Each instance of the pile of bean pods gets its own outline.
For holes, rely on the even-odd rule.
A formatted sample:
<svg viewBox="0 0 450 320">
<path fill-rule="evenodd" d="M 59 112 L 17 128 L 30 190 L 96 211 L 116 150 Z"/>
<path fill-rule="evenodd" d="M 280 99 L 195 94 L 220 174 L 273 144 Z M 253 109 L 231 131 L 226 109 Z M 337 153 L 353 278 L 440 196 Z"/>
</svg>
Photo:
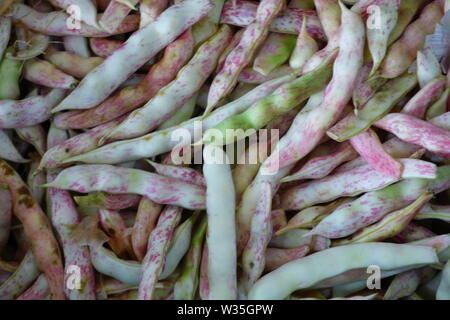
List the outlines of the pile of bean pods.
<svg viewBox="0 0 450 320">
<path fill-rule="evenodd" d="M 450 16 L 450 0 L 204 0 L 3 0 L 0 9 L 0 299 L 48 299 L 233 300 L 238 299 L 343 300 L 450 299 Z M 230 155 L 231 148 L 243 145 L 243 152 Z M 256 150 L 258 156 L 251 162 L 249 155 Z"/>
</svg>

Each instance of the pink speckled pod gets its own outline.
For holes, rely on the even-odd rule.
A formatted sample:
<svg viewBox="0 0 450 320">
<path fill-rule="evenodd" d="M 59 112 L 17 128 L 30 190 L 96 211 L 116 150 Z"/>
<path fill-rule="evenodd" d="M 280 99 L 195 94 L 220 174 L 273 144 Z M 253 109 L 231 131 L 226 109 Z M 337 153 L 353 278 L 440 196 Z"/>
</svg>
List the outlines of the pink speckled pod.
<svg viewBox="0 0 450 320">
<path fill-rule="evenodd" d="M 194 43 L 193 38 L 189 30 L 183 33 L 180 37 L 166 47 L 163 57 L 156 63 L 151 68 L 143 80 L 138 84 L 125 87 L 118 92 L 112 95 L 97 106 L 87 110 L 81 111 L 70 111 L 56 116 L 54 121 L 59 127 L 68 128 L 88 128 L 96 126 L 115 119 L 120 116 L 139 107 L 150 99 L 162 88 L 174 79 L 179 70 L 183 67 L 192 54 Z"/>
<path fill-rule="evenodd" d="M 48 50 L 44 58 L 57 68 L 68 74 L 80 79 L 84 77 L 91 71 L 96 67 L 102 63 L 104 59 L 100 57 L 82 57 L 70 52 L 64 51 Z"/>
<path fill-rule="evenodd" d="M 81 290 L 76 289 L 72 290 L 65 286 L 65 292 L 68 298 L 78 300 L 93 299 L 95 296 L 95 285 L 93 269 L 90 260 L 88 249 L 78 243 L 71 233 L 74 227 L 79 224 L 80 219 L 71 195 L 68 191 L 49 187 L 47 195 L 48 206 L 53 227 L 55 228 L 59 235 L 65 259 L 66 281 L 72 272 L 71 269 L 74 265 L 80 268 L 80 275 L 83 286 Z M 49 131 L 48 138 L 48 146 L 51 147 L 66 140 L 65 132 L 52 126 Z M 47 174 L 47 182 L 50 182 L 57 177 L 58 171 L 49 171 Z"/>
<path fill-rule="evenodd" d="M 197 117 L 184 122 L 178 126 L 154 132 L 139 138 L 113 143 L 74 158 L 69 161 L 78 161 L 98 163 L 117 163 L 149 157 L 165 153 L 170 151 L 180 143 L 177 139 L 172 139 L 172 134 L 178 129 L 184 129 L 192 135 L 194 142 L 201 138 L 201 134 L 196 136 L 195 121 L 201 121 L 204 130 L 210 129 L 225 119 L 244 111 L 254 103 L 270 94 L 276 89 L 285 83 L 292 81 L 293 76 L 289 75 L 272 80 L 257 87 L 238 99 L 222 107 L 205 117 Z"/>
<path fill-rule="evenodd" d="M 80 20 L 94 27 L 98 27 L 97 20 L 97 8 L 92 0 L 48 0 L 53 5 L 65 9 L 69 14 L 72 13 L 71 7 L 76 6 L 80 11 Z"/>
<path fill-rule="evenodd" d="M 84 78 L 76 89 L 53 110 L 54 112 L 69 109 L 88 109 L 98 104 L 104 100 L 124 81 L 161 50 L 174 40 L 188 28 L 207 14 L 212 5 L 208 0 L 186 0 L 170 7 L 166 10 L 152 23 L 132 34 L 124 44 Z"/>
<path fill-rule="evenodd" d="M 157 173 L 166 176 L 171 177 L 194 184 L 201 186 L 207 186 L 203 175 L 196 170 L 188 167 L 177 166 L 173 165 L 164 165 L 150 161 L 146 161 L 154 167 Z"/>
<path fill-rule="evenodd" d="M 131 240 L 134 253 L 138 260 L 142 261 L 147 251 L 148 243 L 149 236 L 155 227 L 156 223 L 161 211 L 162 207 L 160 204 L 158 204 L 146 197 L 142 197 L 141 201 L 140 201 L 135 221 L 131 233 Z"/>
<path fill-rule="evenodd" d="M 168 4 L 168 0 L 141 0 L 140 3 L 139 9 L 140 13 L 140 28 L 142 28 L 150 23 L 154 21 L 159 14 L 165 10 Z"/>
<path fill-rule="evenodd" d="M 46 275 L 41 274 L 33 284 L 23 293 L 18 297 L 17 296 L 17 300 L 43 300 L 47 298 L 49 296 L 50 292 L 47 280 L 45 276 Z"/>
<path fill-rule="evenodd" d="M 243 287 L 244 291 L 247 293 L 253 285 L 262 274 L 265 268 L 266 248 L 272 236 L 271 213 L 272 192 L 270 184 L 264 181 L 261 186 L 261 197 L 252 218 L 250 237 L 242 253 L 242 274 L 240 279 L 240 283 Z"/>
<path fill-rule="evenodd" d="M 163 211 L 160 216 L 156 227 L 150 235 L 147 252 L 143 261 L 143 265 L 140 284 L 139 285 L 139 291 L 137 299 L 142 300 L 151 300 L 156 283 L 163 269 L 165 261 L 165 256 L 169 248 L 171 239 L 173 235 L 174 230 L 181 218 L 182 209 L 174 206 L 168 206 Z"/>
<path fill-rule="evenodd" d="M 44 96 L 34 96 L 20 100 L 0 100 L 0 128 L 19 128 L 31 126 L 39 124 L 49 119 L 51 115 L 49 112 L 53 107 L 63 99 L 66 94 L 66 91 L 62 89 L 53 89 Z"/>
<path fill-rule="evenodd" d="M 417 73 L 419 81 L 421 88 L 422 88 L 426 85 L 431 81 L 442 74 L 441 67 L 437 58 L 433 50 L 429 47 L 417 52 Z"/>
<path fill-rule="evenodd" d="M 33 83 L 52 88 L 73 89 L 77 85 L 78 81 L 70 75 L 63 72 L 47 61 L 35 58 L 25 62 L 23 70 L 23 75 L 25 79 Z"/>
<path fill-rule="evenodd" d="M 188 209 L 201 209 L 206 207 L 205 202 L 205 188 L 184 182 L 180 180 L 151 173 L 142 170 L 111 166 L 112 165 L 80 165 L 65 169 L 59 174 L 55 180 L 45 186 L 86 193 L 94 191 L 103 191 L 111 193 L 130 193 L 139 194 L 147 197 L 158 203 L 178 205 Z"/>
<path fill-rule="evenodd" d="M 348 203 L 343 204 L 326 217 L 312 230 L 312 234 L 318 234 L 332 239 L 345 237 L 355 232 L 360 229 L 378 221 L 391 212 L 402 208 L 410 204 L 414 201 L 428 189 L 428 184 L 427 180 L 421 179 L 408 179 L 380 190 L 369 192 L 357 199 Z"/>
<path fill-rule="evenodd" d="M 39 276 L 40 272 L 36 263 L 33 255 L 30 249 L 23 258 L 19 265 L 12 275 L 9 276 L 7 280 L 0 285 L 0 299 L 5 300 L 11 300 L 16 298 L 32 284 L 35 279 Z"/>
<path fill-rule="evenodd" d="M 129 255 L 133 256 L 133 252 L 131 246 L 131 242 L 129 237 L 126 232 L 127 231 L 127 227 L 122 217 L 117 210 L 103 209 L 102 207 L 99 211 L 99 218 L 100 224 L 110 238 L 109 237 L 108 243 L 112 250 L 117 256 L 121 257 Z"/>
<path fill-rule="evenodd" d="M 349 237 L 344 239 L 340 239 L 333 242 L 333 245 L 345 245 L 364 242 L 380 242 L 395 236 L 403 231 L 423 206 L 433 197 L 433 193 L 424 193 L 412 203 L 406 207 L 388 214 L 376 223 L 366 227 L 353 234 Z"/>
<path fill-rule="evenodd" d="M 221 99 L 231 92 L 235 85 L 238 77 L 240 73 L 250 61 L 258 46 L 264 41 L 268 34 L 268 28 L 275 17 L 282 9 L 284 2 L 283 0 L 262 0 L 258 6 L 254 22 L 247 26 L 237 46 L 228 54 L 223 67 L 215 77 L 211 85 L 208 97 L 208 101 L 207 112 L 213 109 Z"/>
<path fill-rule="evenodd" d="M 89 39 L 89 41 L 90 47 L 94 54 L 100 57 L 106 58 L 107 57 L 111 55 L 112 53 L 123 45 L 123 41 L 122 41 L 114 39 L 105 38 L 93 37 Z"/>
<path fill-rule="evenodd" d="M 334 0 L 316 0 L 315 3 L 318 15 L 328 40 L 327 45 L 322 49 L 318 51 L 307 61 L 302 70 L 303 74 L 313 71 L 315 69 L 334 52 L 335 49 L 339 47 L 339 41 L 341 29 L 341 9 L 339 8 L 338 1 Z M 312 35 L 309 30 L 307 31 Z"/>
<path fill-rule="evenodd" d="M 262 167 L 269 172 L 274 172 L 278 168 L 282 168 L 294 163 L 308 154 L 321 140 L 328 128 L 337 121 L 351 97 L 356 83 L 356 79 L 363 62 L 364 36 L 365 32 L 363 23 L 361 18 L 341 5 L 342 15 L 342 23 L 339 43 L 340 49 L 333 67 L 333 76 L 331 81 L 327 86 L 324 97 L 321 103 L 309 112 L 301 113 L 298 115 L 290 129 L 277 145 L 276 151 L 265 161 Z M 344 83 L 341 79 L 346 79 Z"/>
<path fill-rule="evenodd" d="M 7 184 L 11 193 L 13 201 L 13 210 L 15 215 L 23 224 L 25 234 L 31 244 L 31 248 L 35 257 L 40 270 L 45 273 L 54 299 L 65 299 L 64 288 L 64 273 L 61 256 L 56 238 L 55 238 L 47 217 L 35 200 L 33 198 L 29 190 L 18 173 L 4 161 L 0 159 L 0 182 Z"/>
<path fill-rule="evenodd" d="M 220 54 L 230 41 L 232 35 L 231 28 L 224 24 L 215 35 L 208 39 L 196 52 L 190 61 L 179 71 L 175 80 L 170 83 L 163 88 L 146 104 L 142 107 L 133 111 L 124 121 L 107 136 L 107 140 L 114 140 L 127 139 L 140 136 L 150 131 L 155 129 L 178 110 L 199 90 L 206 80 L 214 70 Z M 164 104 L 164 108 L 159 107 Z"/>
<path fill-rule="evenodd" d="M 288 210 L 303 209 L 315 204 L 327 202 L 342 197 L 355 196 L 365 192 L 377 190 L 399 181 L 400 177 L 394 177 L 377 170 L 371 165 L 366 164 L 348 171 L 328 176 L 327 177 L 298 185 L 285 190 L 282 194 L 281 203 L 283 209 Z M 400 161 L 403 167 L 402 178 L 415 178 L 434 179 L 436 176 L 436 165 L 430 162 L 412 159 L 401 159 Z"/>
<path fill-rule="evenodd" d="M 447 158 L 450 158 L 450 132 L 442 129 L 430 123 L 405 114 L 393 113 L 387 115 L 382 119 L 374 123 L 376 126 L 394 134 L 399 138 L 404 141 L 418 145 L 432 152 Z"/>
<path fill-rule="evenodd" d="M 18 151 L 16 147 L 11 140 L 11 139 L 5 130 L 0 129 L 0 158 L 10 161 L 20 163 L 24 163 L 30 161 L 27 159 L 23 158 L 19 151 Z"/>
<path fill-rule="evenodd" d="M 401 232 L 391 239 L 395 242 L 404 243 L 406 243 L 420 241 L 424 240 L 431 237 L 435 237 L 437 235 L 436 234 L 427 228 L 423 226 L 417 224 L 413 222 L 410 222 L 402 232 Z"/>
<path fill-rule="evenodd" d="M 408 101 L 406 105 L 403 108 L 401 112 L 418 118 L 424 118 L 426 112 L 431 103 L 437 100 L 441 95 L 446 85 L 446 78 L 441 75 L 435 78 L 428 83 Z"/>
<path fill-rule="evenodd" d="M 80 36 L 64 36 L 63 39 L 64 45 L 64 49 L 68 52 L 84 58 L 88 58 L 91 56 L 91 52 L 89 48 L 89 42 L 88 38 Z"/>
<path fill-rule="evenodd" d="M 376 133 L 373 130 L 369 129 L 351 138 L 350 143 L 352 146 L 365 161 L 377 170 L 398 180 L 401 177 L 403 169 L 402 163 L 390 156 L 390 155 L 383 147 Z"/>
<path fill-rule="evenodd" d="M 437 24 L 443 16 L 443 10 L 440 5 L 438 0 L 436 0 L 427 5 L 423 10 L 418 19 L 409 25 L 404 32 L 400 39 L 395 42 L 389 49 L 383 62 L 380 67 L 381 75 L 386 78 L 394 78 L 400 75 L 407 70 L 416 57 L 419 49 L 421 49 L 425 41 L 426 36 L 433 33 Z"/>
<path fill-rule="evenodd" d="M 307 24 L 308 32 L 314 37 L 323 40 L 326 38 L 319 20 L 316 13 L 311 10 L 304 10 L 291 7 L 281 11 L 281 13 L 275 17 L 269 27 L 270 31 L 293 34 L 297 34 L 300 32 L 303 16 L 307 16 Z M 258 2 L 250 1 L 235 0 L 231 1 L 226 1 L 223 8 L 220 22 L 243 27 L 250 25 L 255 19 L 257 15 Z"/>
<path fill-rule="evenodd" d="M 114 33 L 128 14 L 133 10 L 127 5 L 117 1 L 111 1 L 101 17 L 99 21 L 99 25 L 105 30 L 110 33 Z M 129 1 L 129 3 L 133 5 L 137 4 L 140 1 L 136 0 Z"/>
<path fill-rule="evenodd" d="M 60 36 L 67 36 L 71 35 L 89 37 L 105 37 L 113 35 L 95 27 L 82 23 L 81 24 L 81 28 L 76 28 L 70 29 L 67 25 L 67 21 L 70 21 L 70 17 L 66 13 L 59 11 L 55 11 L 48 13 L 41 13 L 23 4 L 17 3 L 12 6 L 11 18 L 12 16 L 13 21 L 20 22 L 30 29 L 47 35 Z M 139 22 L 139 15 L 129 15 L 114 33 L 115 34 L 122 34 L 134 31 L 138 28 Z"/>
<path fill-rule="evenodd" d="M 310 245 L 304 245 L 296 248 L 288 249 L 271 248 L 267 248 L 265 254 L 265 263 L 264 272 L 270 272 L 293 260 L 299 259 L 305 256 L 309 253 L 310 249 Z"/>
<path fill-rule="evenodd" d="M 36 150 L 41 156 L 45 153 L 47 145 L 46 140 L 46 133 L 41 125 L 37 125 L 33 126 L 20 128 L 17 128 L 16 131 L 20 138 L 25 141 L 33 145 Z"/>
<path fill-rule="evenodd" d="M 72 156 L 75 156 L 87 152 L 96 148 L 99 141 L 102 138 L 106 131 L 110 129 L 120 122 L 121 118 L 107 123 L 94 128 L 67 140 L 54 145 L 53 147 L 49 147 L 42 159 L 39 170 L 46 168 L 48 169 L 63 166 L 62 161 Z"/>
</svg>

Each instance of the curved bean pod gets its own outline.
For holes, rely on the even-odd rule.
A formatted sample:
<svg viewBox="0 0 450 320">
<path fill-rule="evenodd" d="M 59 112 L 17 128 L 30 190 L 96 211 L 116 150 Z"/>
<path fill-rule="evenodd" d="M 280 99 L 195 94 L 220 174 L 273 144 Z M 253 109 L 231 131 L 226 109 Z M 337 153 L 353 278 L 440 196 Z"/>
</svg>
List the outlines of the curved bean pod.
<svg viewBox="0 0 450 320">
<path fill-rule="evenodd" d="M 89 39 L 89 41 L 90 47 L 94 54 L 100 57 L 105 58 L 109 56 L 123 45 L 123 41 L 118 40 L 114 39 L 95 37 L 93 37 Z"/>
<path fill-rule="evenodd" d="M 41 156 L 45 153 L 46 149 L 46 134 L 42 126 L 38 125 L 33 126 L 18 128 L 16 130 L 17 133 L 21 139 L 33 145 L 38 152 Z"/>
<path fill-rule="evenodd" d="M 269 183 L 263 182 L 261 186 L 261 195 L 262 195 L 254 213 L 252 219 L 249 239 L 242 253 L 242 273 L 240 283 L 243 287 L 244 291 L 247 293 L 264 271 L 266 262 L 265 261 L 266 249 L 272 235 L 271 214 L 272 191 Z"/>
<path fill-rule="evenodd" d="M 309 253 L 310 249 L 310 245 L 305 245 L 290 249 L 266 248 L 265 261 L 264 272 L 270 272 L 277 269 L 283 265 L 293 260 L 299 259 L 305 256 Z"/>
<path fill-rule="evenodd" d="M 49 296 L 50 292 L 47 279 L 46 279 L 45 275 L 41 274 L 33 284 L 23 293 L 18 297 L 17 296 L 17 300 L 43 300 L 47 298 Z"/>
<path fill-rule="evenodd" d="M 415 201 L 406 207 L 397 211 L 390 213 L 374 224 L 362 229 L 359 231 L 353 234 L 348 238 L 335 241 L 333 245 L 344 245 L 363 242 L 375 242 L 384 240 L 395 236 L 401 232 L 409 223 L 423 206 L 431 199 L 433 195 L 429 193 L 424 193 Z"/>
<path fill-rule="evenodd" d="M 421 88 L 422 88 L 426 85 L 431 81 L 442 74 L 440 65 L 438 60 L 436 56 L 431 48 L 426 48 L 417 53 L 417 74 Z"/>
<path fill-rule="evenodd" d="M 49 119 L 52 115 L 48 112 L 65 97 L 66 91 L 62 89 L 54 89 L 44 96 L 35 96 L 23 99 L 24 100 L 4 100 L 0 101 L 0 128 L 18 128 L 27 127 L 39 124 Z"/>
<path fill-rule="evenodd" d="M 414 144 L 419 145 L 432 152 L 447 158 L 450 158 L 450 132 L 442 129 L 432 124 L 409 115 L 397 113 L 392 113 L 387 115 L 382 119 L 374 123 L 374 125 L 392 133 L 402 140 Z"/>
<path fill-rule="evenodd" d="M 438 121 L 438 119 L 433 119 L 447 112 L 447 101 L 449 100 L 450 90 L 450 86 L 449 88 L 447 84 L 447 89 L 444 91 L 440 97 L 434 104 L 429 107 L 426 113 L 426 118 L 427 120 L 432 119 L 431 123 L 435 124 L 434 120 L 435 121 Z M 438 126 L 443 127 L 442 125 L 438 125 Z"/>
<path fill-rule="evenodd" d="M 122 22 L 132 10 L 128 5 L 124 4 L 119 1 L 111 1 L 108 5 L 102 16 L 99 21 L 99 25 L 105 30 L 110 33 L 113 33 L 119 27 Z M 139 0 L 130 0 L 129 3 L 134 6 Z"/>
<path fill-rule="evenodd" d="M 398 179 L 402 176 L 403 167 L 402 163 L 392 157 L 383 147 L 376 133 L 371 129 L 369 129 L 353 137 L 349 141 L 352 146 L 365 161 L 377 170 L 394 178 L 394 179 Z"/>
<path fill-rule="evenodd" d="M 374 74 L 378 69 L 387 51 L 389 38 L 397 23 L 398 16 L 398 12 L 400 1 L 396 0 L 397 1 L 386 1 L 380 4 L 376 2 L 372 5 L 377 5 L 377 10 L 374 10 L 369 14 L 368 19 L 377 19 L 378 26 L 367 27 L 367 35 L 368 45 L 373 61 L 373 66 L 369 76 Z M 353 10 L 360 2 L 351 8 Z"/>
<path fill-rule="evenodd" d="M 220 30 L 199 48 L 193 57 L 178 73 L 176 79 L 160 90 L 147 104 L 131 113 L 126 120 L 125 120 L 107 136 L 107 140 L 115 140 L 126 139 L 140 136 L 158 127 L 164 121 L 180 108 L 198 91 L 215 68 L 219 55 L 231 39 L 231 28 L 225 25 L 220 28 Z M 166 107 L 160 109 L 161 104 Z"/>
<path fill-rule="evenodd" d="M 63 166 L 61 162 L 69 158 L 93 150 L 98 146 L 98 143 L 105 133 L 116 125 L 121 122 L 121 118 L 115 120 L 96 127 L 81 134 L 75 136 L 63 142 L 59 143 L 48 149 L 42 158 L 40 166 L 38 170 L 55 168 Z"/>
<path fill-rule="evenodd" d="M 169 206 L 164 209 L 159 218 L 157 225 L 150 235 L 148 249 L 143 261 L 141 279 L 139 285 L 137 300 L 151 300 L 156 283 L 163 269 L 166 258 L 166 254 L 169 248 L 170 242 L 172 238 L 174 230 L 181 217 L 182 209 L 174 206 Z"/>
<path fill-rule="evenodd" d="M 170 277 L 174 273 L 176 268 L 187 252 L 189 250 L 191 239 L 193 225 L 198 217 L 198 211 L 185 221 L 175 230 L 171 244 L 167 252 L 165 261 L 163 269 L 159 277 L 159 280 L 163 280 Z"/>
<path fill-rule="evenodd" d="M 141 0 L 140 3 L 139 8 L 141 17 L 140 18 L 140 28 L 142 28 L 155 20 L 166 8 L 168 4 L 168 0 Z"/>
<path fill-rule="evenodd" d="M 199 279 L 198 281 L 202 249 L 207 227 L 207 220 L 205 216 L 198 225 L 192 236 L 189 250 L 184 259 L 183 265 L 180 277 L 177 280 L 174 286 L 174 296 L 175 300 L 185 300 L 194 299 L 197 290 Z"/>
<path fill-rule="evenodd" d="M 53 110 L 53 112 L 69 109 L 88 109 L 100 103 L 106 98 L 126 79 L 177 37 L 198 20 L 205 16 L 212 6 L 208 0 L 186 0 L 170 7 L 159 16 L 154 22 L 139 30 L 132 34 L 119 50 L 117 50 L 100 65 L 88 74 L 81 82 L 76 89 Z"/>
<path fill-rule="evenodd" d="M 325 94 L 321 103 L 309 112 L 304 114 L 300 114 L 287 133 L 276 147 L 276 151 L 266 160 L 262 167 L 272 173 L 278 167 L 282 168 L 294 163 L 302 158 L 306 155 L 318 144 L 325 134 L 326 130 L 337 121 L 352 96 L 352 93 L 356 83 L 356 79 L 363 62 L 364 38 L 365 33 L 363 21 L 360 17 L 349 10 L 340 3 L 342 13 L 339 45 L 340 47 L 339 52 L 333 67 L 333 74 L 332 79 L 325 90 Z M 346 79 L 343 84 L 342 79 Z"/>
<path fill-rule="evenodd" d="M 6 54 L 3 58 L 0 63 L 0 76 L 2 80 L 0 83 L 0 99 L 18 99 L 20 96 L 19 78 L 20 78 L 22 74 L 23 62 L 9 58 L 8 57 L 8 53 L 12 53 L 14 50 L 11 46 L 6 50 Z"/>
<path fill-rule="evenodd" d="M 55 116 L 55 123 L 62 127 L 79 128 L 88 128 L 102 124 L 110 120 L 113 120 L 122 115 L 139 107 L 150 99 L 162 88 L 174 79 L 179 70 L 183 67 L 187 60 L 191 57 L 194 45 L 192 36 L 189 30 L 183 33 L 177 40 L 167 46 L 162 59 L 153 65 L 146 76 L 138 85 L 126 87 L 110 97 L 97 106 L 87 110 L 81 111 L 71 111 Z"/>
<path fill-rule="evenodd" d="M 71 20 L 69 15 L 60 11 L 55 11 L 48 13 L 42 13 L 35 10 L 28 6 L 18 3 L 17 3 L 12 6 L 12 11 L 10 14 L 14 22 L 15 21 L 20 22 L 30 29 L 43 34 L 55 36 L 69 36 L 100 37 L 106 37 L 112 35 L 104 31 L 95 27 L 82 23 L 81 23 L 80 28 L 70 28 L 70 23 L 68 27 L 67 21 Z M 113 34 L 122 34 L 134 31 L 138 28 L 139 22 L 139 15 L 130 15 L 125 20 L 123 24 Z"/>
<path fill-rule="evenodd" d="M 206 199 L 208 219 L 208 228 L 206 239 L 208 246 L 208 272 L 209 294 L 208 299 L 212 300 L 221 299 L 231 300 L 237 298 L 237 263 L 236 244 L 235 209 L 235 192 L 230 167 L 225 160 L 227 156 L 221 148 L 209 145 L 206 145 L 203 152 L 204 161 L 203 170 L 207 187 L 207 194 Z"/>
<path fill-rule="evenodd" d="M 314 2 L 317 9 L 317 13 L 328 39 L 327 45 L 322 49 L 316 52 L 306 63 L 302 71 L 303 74 L 313 71 L 315 69 L 335 51 L 339 46 L 339 41 L 341 29 L 341 10 L 337 1 L 333 0 L 315 0 Z"/>
<path fill-rule="evenodd" d="M 25 79 L 33 83 L 52 88 L 73 89 L 77 85 L 78 81 L 70 75 L 63 72 L 57 68 L 52 64 L 46 61 L 35 58 L 25 62 L 23 71 L 23 75 Z"/>
<path fill-rule="evenodd" d="M 325 40 L 325 35 L 320 22 L 315 12 L 311 10 L 305 10 L 293 8 L 287 8 L 280 13 L 272 22 L 269 27 L 270 31 L 283 33 L 296 34 L 300 33 L 302 17 L 307 16 L 307 25 L 308 31 L 313 37 L 321 40 Z M 255 19 L 257 14 L 258 2 L 248 1 L 236 0 L 234 1 L 226 1 L 223 8 L 220 22 L 223 23 L 244 27 L 250 25 Z"/>
<path fill-rule="evenodd" d="M 366 244 L 358 244 L 333 248 L 318 252 L 314 254 L 288 263 L 263 277 L 255 283 L 249 294 L 249 299 L 283 299 L 295 290 L 316 286 L 320 286 L 320 284 L 323 280 L 338 276 L 350 270 L 359 269 L 364 269 L 371 265 L 377 265 L 384 271 L 413 266 L 421 266 L 436 263 L 438 260 L 433 248 L 385 243 L 368 243 Z M 319 268 L 317 267 L 327 265 L 331 263 L 334 268 Z M 314 267 L 315 273 L 309 272 Z"/>
<path fill-rule="evenodd" d="M 82 78 L 86 76 L 89 72 L 102 63 L 104 59 L 97 57 L 82 57 L 70 52 L 66 51 L 62 51 L 50 50 L 45 55 L 45 59 L 64 72 L 77 78 Z"/>
<path fill-rule="evenodd" d="M 29 190 L 17 172 L 3 160 L 0 160 L 0 171 L 1 169 L 0 181 L 8 185 L 13 199 L 13 210 L 15 215 L 22 223 L 24 227 L 24 231 L 31 244 L 31 248 L 35 257 L 40 270 L 45 273 L 54 299 L 65 299 L 64 288 L 64 273 L 60 253 L 57 242 L 50 227 L 47 217 L 31 195 Z"/>
<path fill-rule="evenodd" d="M 421 49 L 425 41 L 425 37 L 434 32 L 436 24 L 440 21 L 443 16 L 443 10 L 438 1 L 433 1 L 424 8 L 418 19 L 408 26 L 399 40 L 398 40 L 390 47 L 380 68 L 382 77 L 391 79 L 397 77 L 407 70 L 416 57 L 419 49 Z"/>
<path fill-rule="evenodd" d="M 360 229 L 378 221 L 388 213 L 402 208 L 410 204 L 426 191 L 428 186 L 427 180 L 421 179 L 408 179 L 380 190 L 370 192 L 365 194 L 356 200 L 338 207 L 336 210 L 326 217 L 312 230 L 312 234 L 318 234 L 332 239 L 345 237 L 355 232 Z"/>
<path fill-rule="evenodd" d="M 428 82 L 425 86 L 410 99 L 407 104 L 403 108 L 401 112 L 418 118 L 422 118 L 424 117 L 428 107 L 431 103 L 435 101 L 441 96 L 446 85 L 446 78 L 441 75 Z"/>
<path fill-rule="evenodd" d="M 362 193 L 381 189 L 389 185 L 398 181 L 400 177 L 395 178 L 379 171 L 370 165 L 364 165 L 353 169 L 310 182 L 304 183 L 285 190 L 281 196 L 281 205 L 283 209 L 288 210 L 303 209 L 315 204 L 331 201 L 341 197 L 355 196 Z M 404 167 L 402 174 L 402 178 L 417 178 L 432 179 L 436 178 L 436 167 L 433 163 L 412 159 L 401 159 L 400 161 Z M 342 184 L 341 188 L 337 187 Z"/>
<path fill-rule="evenodd" d="M 134 253 L 139 261 L 142 261 L 144 257 L 147 250 L 149 236 L 154 228 L 157 220 L 162 208 L 162 206 L 154 202 L 146 197 L 142 197 L 141 201 L 140 201 L 135 221 L 131 233 L 131 240 Z"/>
<path fill-rule="evenodd" d="M 415 74 L 409 74 L 407 73 L 397 78 L 389 81 L 384 85 L 380 89 L 362 108 L 358 110 L 357 115 L 351 114 L 341 120 L 327 131 L 327 135 L 334 140 L 341 142 L 351 138 L 352 137 L 367 129 L 377 120 L 383 117 L 388 112 L 410 91 L 417 85 L 417 78 Z"/>
<path fill-rule="evenodd" d="M 281 86 L 277 89 L 269 96 L 257 102 L 242 113 L 228 118 L 204 133 L 203 138 L 203 142 L 221 145 L 229 144 L 237 138 L 242 138 L 254 131 L 247 129 L 253 129 L 257 130 L 265 126 L 271 120 L 291 110 L 300 104 L 323 87 L 329 79 L 331 77 L 333 56 L 322 64 L 321 66 L 314 71 Z M 236 137 L 234 130 L 229 129 L 241 129 L 245 131 L 244 136 Z"/>
<path fill-rule="evenodd" d="M 31 251 L 28 251 L 18 267 L 10 277 L 4 282 L 0 286 L 0 300 L 11 300 L 17 298 L 21 293 L 27 289 L 30 284 L 38 277 L 40 273 L 34 257 Z"/>
<path fill-rule="evenodd" d="M 290 57 L 289 62 L 289 66 L 294 69 L 301 69 L 306 63 L 318 50 L 318 45 L 316 42 L 309 34 L 306 27 L 306 20 L 304 17 L 302 28 L 296 40 L 295 47 Z"/>
<path fill-rule="evenodd" d="M 80 165 L 65 169 L 58 175 L 54 181 L 44 186 L 75 191 L 86 193 L 94 191 L 103 191 L 111 193 L 128 193 L 139 194 L 147 197 L 158 203 L 178 205 L 188 209 L 200 209 L 205 208 L 205 192 L 204 188 L 196 185 L 190 184 L 180 180 L 151 173 L 141 170 L 117 167 L 109 165 Z"/>
<path fill-rule="evenodd" d="M 253 63 L 253 69 L 263 75 L 267 75 L 273 72 L 277 68 L 287 61 L 294 49 L 296 41 L 296 37 L 292 35 L 276 33 L 270 33 L 269 35 L 258 51 Z"/>
<path fill-rule="evenodd" d="M 3 159 L 14 162 L 21 163 L 25 163 L 31 161 L 28 159 L 23 158 L 12 142 L 9 136 L 4 130 L 0 129 L 0 158 Z"/>
<path fill-rule="evenodd" d="M 268 34 L 268 28 L 275 17 L 281 10 L 284 2 L 281 0 L 262 0 L 258 6 L 255 19 L 244 31 L 238 45 L 229 53 L 222 68 L 215 77 L 211 85 L 208 95 L 208 105 L 206 110 L 206 114 L 215 107 L 221 99 L 231 92 L 237 81 L 239 74 L 250 61 L 257 48 L 266 38 Z"/>
<path fill-rule="evenodd" d="M 147 160 L 148 163 L 154 167 L 157 173 L 166 176 L 171 177 L 187 182 L 201 186 L 206 186 L 206 181 L 202 174 L 197 171 L 197 170 L 187 167 L 176 166 L 164 165 Z"/>
<path fill-rule="evenodd" d="M 97 163 L 107 162 L 112 163 L 116 163 L 150 157 L 168 152 L 180 144 L 178 140 L 171 137 L 179 129 L 190 133 L 192 137 L 195 135 L 196 121 L 200 121 L 204 129 L 209 129 L 221 122 L 227 118 L 243 111 L 257 101 L 267 96 L 277 88 L 283 84 L 292 80 L 294 76 L 290 75 L 272 80 L 257 87 L 238 99 L 218 109 L 205 117 L 197 117 L 189 120 L 175 127 L 155 132 L 138 138 L 112 143 L 82 155 L 66 160 L 69 161 L 79 161 Z M 182 142 L 188 144 L 195 141 Z M 202 137 L 196 137 L 197 140 Z"/>
</svg>

